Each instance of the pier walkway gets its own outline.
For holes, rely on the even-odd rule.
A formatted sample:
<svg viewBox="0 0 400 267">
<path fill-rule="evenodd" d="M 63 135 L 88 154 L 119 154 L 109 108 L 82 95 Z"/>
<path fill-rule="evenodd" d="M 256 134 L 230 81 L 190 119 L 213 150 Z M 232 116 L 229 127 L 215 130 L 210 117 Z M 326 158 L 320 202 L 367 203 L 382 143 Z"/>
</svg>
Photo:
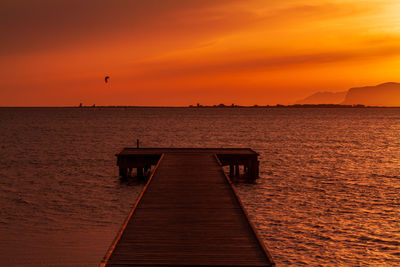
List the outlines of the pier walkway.
<svg viewBox="0 0 400 267">
<path fill-rule="evenodd" d="M 272 259 L 248 218 L 244 209 L 231 183 L 224 173 L 220 162 L 214 151 L 201 150 L 197 151 L 193 150 L 173 151 L 163 153 L 148 182 L 117 237 L 107 253 L 102 263 L 103 266 L 274 266 Z"/>
</svg>

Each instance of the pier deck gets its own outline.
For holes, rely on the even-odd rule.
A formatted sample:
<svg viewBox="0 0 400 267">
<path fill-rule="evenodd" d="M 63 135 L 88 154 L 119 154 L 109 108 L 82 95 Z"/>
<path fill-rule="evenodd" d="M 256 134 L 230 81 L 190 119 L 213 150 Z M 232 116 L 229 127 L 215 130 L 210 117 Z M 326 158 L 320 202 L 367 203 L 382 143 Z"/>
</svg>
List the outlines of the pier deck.
<svg viewBox="0 0 400 267">
<path fill-rule="evenodd" d="M 232 186 L 222 169 L 221 164 L 216 155 L 218 151 L 198 151 L 192 150 L 176 151 L 164 151 L 153 173 L 116 239 L 107 253 L 101 265 L 108 266 L 273 266 L 273 261 L 248 218 L 245 211 Z"/>
</svg>

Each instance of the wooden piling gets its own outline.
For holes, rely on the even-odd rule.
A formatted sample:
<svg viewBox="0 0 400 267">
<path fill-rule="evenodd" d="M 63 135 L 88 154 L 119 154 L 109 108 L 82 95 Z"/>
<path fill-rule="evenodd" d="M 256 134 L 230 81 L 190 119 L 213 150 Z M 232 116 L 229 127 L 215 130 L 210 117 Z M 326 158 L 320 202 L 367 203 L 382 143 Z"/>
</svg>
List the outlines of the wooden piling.
<svg viewBox="0 0 400 267">
<path fill-rule="evenodd" d="M 236 177 L 240 177 L 240 168 L 238 164 L 236 164 L 235 167 L 235 175 Z"/>
<path fill-rule="evenodd" d="M 128 176 L 128 172 L 127 170 L 129 169 L 125 168 L 121 168 L 120 166 L 119 170 L 119 174 L 121 178 L 127 178 Z"/>
<path fill-rule="evenodd" d="M 143 168 L 137 168 L 137 177 L 139 178 L 143 178 L 144 174 L 143 172 Z"/>
<path fill-rule="evenodd" d="M 234 177 L 234 165 L 229 165 L 230 169 L 229 167 L 229 177 L 232 178 Z"/>
</svg>

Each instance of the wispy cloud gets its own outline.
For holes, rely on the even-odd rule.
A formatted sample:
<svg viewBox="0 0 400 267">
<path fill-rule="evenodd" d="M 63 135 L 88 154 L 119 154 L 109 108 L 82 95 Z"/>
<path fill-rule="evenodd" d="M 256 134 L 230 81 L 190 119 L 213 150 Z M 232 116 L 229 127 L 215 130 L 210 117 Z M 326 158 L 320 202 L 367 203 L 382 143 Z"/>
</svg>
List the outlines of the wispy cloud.
<svg viewBox="0 0 400 267">
<path fill-rule="evenodd" d="M 211 33 L 221 29 L 234 26 L 230 20 L 224 23 L 227 17 L 223 14 L 213 15 L 214 9 L 219 7 L 237 2 L 237 0 L 221 0 L 217 1 L 205 0 L 193 0 L 189 1 L 173 0 L 148 0 L 144 1 L 138 0 L 118 0 L 114 1 L 102 0 L 91 1 L 69 0 L 59 0 L 55 1 L 45 0 L 18 0 L 14 1 L 0 1 L 0 31 L 3 37 L 0 46 L 0 54 L 15 52 L 46 50 L 73 45 L 78 46 L 91 41 L 91 44 L 107 42 L 117 37 L 133 40 L 137 43 L 147 40 L 154 41 L 158 38 L 164 39 L 168 37 L 182 39 L 185 34 L 193 34 L 198 30 L 206 31 Z M 205 28 L 212 25 L 215 27 Z"/>
<path fill-rule="evenodd" d="M 388 45 L 384 42 L 377 46 L 368 47 L 335 51 L 328 51 L 316 53 L 308 53 L 277 56 L 265 55 L 261 56 L 254 52 L 253 56 L 249 56 L 240 59 L 236 58 L 221 60 L 215 59 L 211 59 L 200 62 L 190 61 L 183 59 L 179 61 L 158 61 L 141 65 L 134 68 L 131 75 L 137 79 L 169 79 L 177 77 L 183 77 L 194 76 L 198 77 L 205 76 L 216 76 L 225 74 L 246 73 L 268 72 L 275 71 L 283 72 L 286 70 L 296 68 L 317 68 L 322 64 L 330 64 L 332 65 L 344 63 L 359 64 L 367 61 L 386 60 L 386 58 L 400 57 L 400 46 L 392 45 Z"/>
<path fill-rule="evenodd" d="M 245 94 L 249 82 L 258 88 L 269 87 L 263 74 L 274 73 L 274 88 L 305 88 L 305 84 L 290 82 L 285 78 L 291 75 L 296 79 L 296 71 L 304 71 L 304 81 L 323 80 L 333 73 L 340 73 L 344 66 L 353 66 L 348 75 L 348 82 L 361 79 L 366 65 L 380 64 L 380 69 L 393 69 L 395 59 L 400 56 L 400 23 L 396 12 L 400 7 L 396 0 L 286 0 L 280 1 L 262 0 L 97 0 L 8 0 L 0 2 L 0 33 L 2 37 L 0 44 L 0 71 L 4 74 L 3 83 L 13 88 L 14 100 L 27 95 L 26 90 L 36 90 L 45 81 L 48 88 L 58 87 L 60 94 L 85 92 L 88 96 L 97 90 L 99 77 L 110 72 L 116 77 L 121 77 L 119 88 L 132 88 L 138 85 L 149 91 L 164 88 L 178 88 L 184 80 L 187 95 L 196 94 L 201 86 L 212 88 L 235 88 L 237 94 Z M 382 72 L 371 70 L 376 80 L 395 77 L 395 70 L 390 77 Z M 322 71 L 322 67 L 329 69 L 330 74 Z M 212 86 L 217 79 L 220 86 Z M 347 84 L 344 77 L 340 85 Z M 0 90 L 0 99 L 5 98 Z M 236 79 L 240 75 L 243 79 Z"/>
</svg>

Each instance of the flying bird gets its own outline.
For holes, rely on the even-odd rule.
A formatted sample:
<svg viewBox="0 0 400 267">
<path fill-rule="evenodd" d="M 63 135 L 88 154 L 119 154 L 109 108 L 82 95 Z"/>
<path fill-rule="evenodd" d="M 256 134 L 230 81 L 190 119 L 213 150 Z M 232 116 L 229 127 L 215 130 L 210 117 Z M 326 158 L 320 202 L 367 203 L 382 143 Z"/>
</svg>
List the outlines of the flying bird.
<svg viewBox="0 0 400 267">
<path fill-rule="evenodd" d="M 109 76 L 105 76 L 105 83 L 109 83 L 108 82 L 110 78 Z"/>
</svg>

